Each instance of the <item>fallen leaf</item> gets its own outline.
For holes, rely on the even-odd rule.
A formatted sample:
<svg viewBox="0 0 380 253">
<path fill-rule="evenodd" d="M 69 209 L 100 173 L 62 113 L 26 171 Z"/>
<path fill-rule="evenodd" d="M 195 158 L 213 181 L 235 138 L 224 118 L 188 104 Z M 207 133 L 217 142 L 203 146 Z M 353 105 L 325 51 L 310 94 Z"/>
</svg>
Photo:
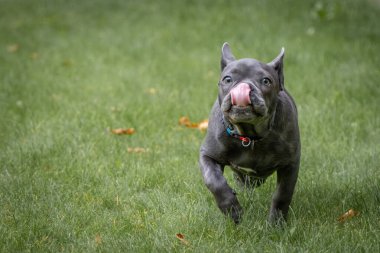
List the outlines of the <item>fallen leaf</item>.
<svg viewBox="0 0 380 253">
<path fill-rule="evenodd" d="M 101 244 L 102 244 L 102 239 L 100 235 L 98 233 L 95 237 L 95 242 L 97 247 L 98 246 Z"/>
<path fill-rule="evenodd" d="M 178 125 L 185 126 L 190 123 L 190 121 L 188 117 L 184 116 L 182 118 L 181 116 L 178 122 L 180 124 Z"/>
<path fill-rule="evenodd" d="M 186 240 L 184 235 L 180 233 L 177 233 L 176 236 L 176 238 L 180 240 L 183 244 L 188 245 L 190 244 L 189 241 Z"/>
<path fill-rule="evenodd" d="M 134 128 L 118 128 L 117 129 L 113 129 L 110 131 L 114 134 L 119 135 L 131 135 L 135 133 L 136 132 Z"/>
<path fill-rule="evenodd" d="M 184 126 L 191 128 L 196 128 L 197 126 L 196 124 L 192 123 L 191 122 L 189 118 L 185 116 L 184 116 L 180 118 L 179 121 L 179 125 Z"/>
<path fill-rule="evenodd" d="M 206 131 L 208 127 L 208 121 L 207 119 L 202 121 L 199 123 L 198 129 L 202 131 Z"/>
<path fill-rule="evenodd" d="M 352 209 L 349 209 L 347 212 L 340 216 L 337 220 L 341 223 L 346 222 L 347 220 L 359 215 L 361 213 Z"/>
<path fill-rule="evenodd" d="M 9 53 L 14 53 L 18 51 L 20 47 L 19 44 L 10 44 L 12 45 L 8 45 L 7 50 Z"/>
<path fill-rule="evenodd" d="M 207 130 L 208 126 L 208 121 L 207 119 L 200 122 L 199 123 L 191 122 L 189 118 L 185 116 L 184 116 L 179 119 L 179 125 L 184 126 L 188 128 L 196 128 L 202 131 L 203 131 Z"/>
<path fill-rule="evenodd" d="M 127 152 L 130 153 L 144 153 L 148 152 L 148 149 L 143 148 L 139 147 L 134 147 L 136 148 L 127 148 Z"/>
</svg>

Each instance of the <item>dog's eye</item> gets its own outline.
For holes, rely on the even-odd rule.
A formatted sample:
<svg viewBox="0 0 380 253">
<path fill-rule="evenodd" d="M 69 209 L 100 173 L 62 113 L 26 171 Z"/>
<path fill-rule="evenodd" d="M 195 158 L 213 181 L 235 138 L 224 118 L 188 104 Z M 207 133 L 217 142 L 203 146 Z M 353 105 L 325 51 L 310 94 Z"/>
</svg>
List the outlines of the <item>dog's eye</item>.
<svg viewBox="0 0 380 253">
<path fill-rule="evenodd" d="M 261 84 L 266 86 L 270 86 L 271 82 L 272 81 L 268 78 L 264 78 L 261 80 Z"/>
<path fill-rule="evenodd" d="M 226 76 L 223 78 L 223 82 L 226 84 L 231 84 L 232 82 L 232 77 L 230 76 Z"/>
</svg>

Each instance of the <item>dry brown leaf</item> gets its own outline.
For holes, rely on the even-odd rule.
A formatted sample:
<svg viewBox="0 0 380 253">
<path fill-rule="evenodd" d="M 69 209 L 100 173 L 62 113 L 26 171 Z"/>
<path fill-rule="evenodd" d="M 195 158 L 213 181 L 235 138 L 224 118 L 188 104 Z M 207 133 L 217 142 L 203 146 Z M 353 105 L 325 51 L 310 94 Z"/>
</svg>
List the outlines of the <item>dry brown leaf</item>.
<svg viewBox="0 0 380 253">
<path fill-rule="evenodd" d="M 196 128 L 202 131 L 208 130 L 207 129 L 208 125 L 208 121 L 207 119 L 202 121 L 198 123 L 192 122 L 190 120 L 187 116 L 184 116 L 179 119 L 179 125 L 184 126 L 188 128 Z"/>
<path fill-rule="evenodd" d="M 130 153 L 144 153 L 148 152 L 148 149 L 140 147 L 136 147 L 132 148 L 127 148 L 127 152 Z"/>
<path fill-rule="evenodd" d="M 199 123 L 198 129 L 202 131 L 206 131 L 208 127 L 208 121 L 207 119 L 202 121 Z"/>
<path fill-rule="evenodd" d="M 359 215 L 361 213 L 352 209 L 349 209 L 347 212 L 340 216 L 337 220 L 341 223 L 346 222 L 344 221 L 348 221 L 347 220 Z"/>
<path fill-rule="evenodd" d="M 184 126 L 190 128 L 197 128 L 198 126 L 198 124 L 194 123 L 192 123 L 188 117 L 184 116 L 180 118 L 179 121 L 179 125 Z"/>
<path fill-rule="evenodd" d="M 190 124 L 190 121 L 188 117 L 184 116 L 182 117 L 180 117 L 178 123 L 178 124 L 182 126 L 186 126 L 189 122 Z"/>
<path fill-rule="evenodd" d="M 180 233 L 177 233 L 176 236 L 176 238 L 180 240 L 183 244 L 188 245 L 190 244 L 189 241 L 186 240 L 184 235 Z"/>
<path fill-rule="evenodd" d="M 110 131 L 114 134 L 119 135 L 131 135 L 135 133 L 136 132 L 134 128 L 118 128 L 117 129 L 113 129 Z"/>
<path fill-rule="evenodd" d="M 20 47 L 19 44 L 10 44 L 12 45 L 8 45 L 7 50 L 9 53 L 14 53 L 18 51 Z"/>
<path fill-rule="evenodd" d="M 101 244 L 102 244 L 102 239 L 100 235 L 101 234 L 97 234 L 95 237 L 95 242 L 97 247 L 98 246 Z"/>
</svg>

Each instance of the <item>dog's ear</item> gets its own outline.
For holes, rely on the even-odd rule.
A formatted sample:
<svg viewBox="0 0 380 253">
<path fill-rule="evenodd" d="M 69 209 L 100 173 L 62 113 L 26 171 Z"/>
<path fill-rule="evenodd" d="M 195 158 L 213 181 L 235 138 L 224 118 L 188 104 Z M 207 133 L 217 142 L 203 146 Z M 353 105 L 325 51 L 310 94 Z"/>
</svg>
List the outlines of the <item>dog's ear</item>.
<svg viewBox="0 0 380 253">
<path fill-rule="evenodd" d="M 285 50 L 283 46 L 280 53 L 273 61 L 267 64 L 272 67 L 273 67 L 276 72 L 277 72 L 279 79 L 280 90 L 284 90 L 284 82 L 283 65 L 283 61 Z"/>
<path fill-rule="evenodd" d="M 231 52 L 231 50 L 229 44 L 226 42 L 225 42 L 222 47 L 221 65 L 221 69 L 223 72 L 223 70 L 227 65 L 229 63 L 235 60 L 235 58 Z"/>
</svg>

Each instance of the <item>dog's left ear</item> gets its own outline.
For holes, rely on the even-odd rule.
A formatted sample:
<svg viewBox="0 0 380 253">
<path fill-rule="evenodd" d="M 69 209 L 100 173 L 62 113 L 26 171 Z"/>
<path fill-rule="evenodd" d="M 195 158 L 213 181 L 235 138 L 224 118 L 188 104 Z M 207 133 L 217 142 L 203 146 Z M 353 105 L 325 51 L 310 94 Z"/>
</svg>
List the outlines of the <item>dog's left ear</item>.
<svg viewBox="0 0 380 253">
<path fill-rule="evenodd" d="M 272 67 L 273 67 L 276 72 L 277 72 L 279 79 L 280 90 L 284 90 L 284 83 L 283 66 L 283 61 L 285 50 L 283 46 L 280 53 L 273 61 L 267 64 Z"/>
</svg>

